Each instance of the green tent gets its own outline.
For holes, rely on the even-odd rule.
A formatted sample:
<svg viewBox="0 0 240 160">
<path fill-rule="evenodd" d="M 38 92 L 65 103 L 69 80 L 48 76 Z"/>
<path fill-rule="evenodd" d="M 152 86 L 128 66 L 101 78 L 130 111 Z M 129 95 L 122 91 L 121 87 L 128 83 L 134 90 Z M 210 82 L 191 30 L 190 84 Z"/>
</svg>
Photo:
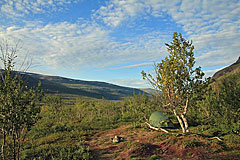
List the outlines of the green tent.
<svg viewBox="0 0 240 160">
<path fill-rule="evenodd" d="M 157 112 L 152 113 L 149 119 L 150 124 L 154 127 L 161 127 L 174 128 L 174 126 L 172 122 L 160 111 L 155 111 Z"/>
</svg>

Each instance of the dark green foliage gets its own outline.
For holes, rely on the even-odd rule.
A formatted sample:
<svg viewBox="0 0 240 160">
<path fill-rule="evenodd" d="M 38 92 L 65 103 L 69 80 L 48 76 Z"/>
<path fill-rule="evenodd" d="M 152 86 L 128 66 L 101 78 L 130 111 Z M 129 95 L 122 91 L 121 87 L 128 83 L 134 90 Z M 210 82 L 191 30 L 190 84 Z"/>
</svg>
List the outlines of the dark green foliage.
<svg viewBox="0 0 240 160">
<path fill-rule="evenodd" d="M 211 83 L 202 96 L 203 98 L 202 100 L 196 101 L 196 103 L 191 110 L 188 116 L 189 116 L 192 123 L 199 124 L 208 124 L 213 126 L 217 128 L 222 132 L 229 132 L 240 133 L 240 82 L 240 74 L 233 74 L 235 75 L 230 75 L 215 82 Z"/>
<path fill-rule="evenodd" d="M 211 107 L 210 109 L 212 110 L 211 115 L 212 123 L 217 126 L 223 131 L 230 132 L 236 132 L 240 133 L 240 84 L 239 82 L 240 78 L 240 74 L 235 74 L 237 75 L 232 75 L 214 84 L 215 86 L 213 95 L 209 101 L 210 101 Z"/>
</svg>

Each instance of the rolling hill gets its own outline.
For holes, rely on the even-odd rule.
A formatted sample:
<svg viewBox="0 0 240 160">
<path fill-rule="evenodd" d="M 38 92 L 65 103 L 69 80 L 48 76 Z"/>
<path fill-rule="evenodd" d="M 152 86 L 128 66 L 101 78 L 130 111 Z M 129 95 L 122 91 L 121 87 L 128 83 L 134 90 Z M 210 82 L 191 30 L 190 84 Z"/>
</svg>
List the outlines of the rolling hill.
<svg viewBox="0 0 240 160">
<path fill-rule="evenodd" d="M 227 75 L 232 74 L 240 73 L 240 56 L 239 58 L 236 62 L 229 66 L 224 68 L 221 70 L 220 70 L 213 75 L 212 78 L 217 79 L 221 77 L 223 77 Z"/>
<path fill-rule="evenodd" d="M 37 86 L 37 85 L 40 80 L 41 84 L 41 89 L 43 89 L 45 93 L 50 94 L 62 95 L 66 95 L 76 97 L 84 97 L 101 99 L 116 100 L 120 100 L 124 98 L 124 97 L 133 96 L 134 93 L 138 94 L 140 93 L 144 93 L 147 95 L 155 95 L 156 91 L 152 89 L 139 89 L 120 86 L 104 82 L 94 81 L 88 81 L 72 79 L 58 76 L 50 76 L 27 72 L 20 72 L 20 73 L 25 81 L 27 82 L 29 86 Z M 239 59 L 233 64 L 215 73 L 212 78 L 217 79 L 224 77 L 228 76 L 226 75 L 236 74 L 240 73 L 240 56 Z"/>
<path fill-rule="evenodd" d="M 41 89 L 42 89 L 48 94 L 66 94 L 72 96 L 77 96 L 95 98 L 99 99 L 118 100 L 122 99 L 125 97 L 132 96 L 135 92 L 136 94 L 143 93 L 145 92 L 143 91 L 138 89 L 120 86 L 104 82 L 94 81 L 89 81 L 79 80 L 61 77 L 59 76 L 50 76 L 32 73 L 26 72 L 20 74 L 22 75 L 22 76 L 25 81 L 27 81 L 30 86 L 37 86 L 37 85 L 40 80 L 41 84 Z"/>
</svg>

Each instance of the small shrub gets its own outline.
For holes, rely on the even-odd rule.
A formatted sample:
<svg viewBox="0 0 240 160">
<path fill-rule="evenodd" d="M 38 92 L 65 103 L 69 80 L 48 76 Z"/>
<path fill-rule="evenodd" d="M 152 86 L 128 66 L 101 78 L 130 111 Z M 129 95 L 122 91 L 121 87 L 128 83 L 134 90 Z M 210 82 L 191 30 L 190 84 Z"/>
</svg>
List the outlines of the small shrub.
<svg viewBox="0 0 240 160">
<path fill-rule="evenodd" d="M 90 158 L 92 157 L 88 147 L 85 146 L 81 144 L 73 146 L 68 146 L 58 145 L 60 146 L 52 145 L 42 145 L 41 147 L 35 148 L 29 150 L 25 150 L 21 158 L 24 159 L 61 159 L 84 160 L 92 159 Z"/>
<path fill-rule="evenodd" d="M 186 141 L 183 143 L 186 148 L 197 147 L 204 146 L 204 143 L 201 142 L 197 140 L 194 139 L 190 141 Z"/>
</svg>

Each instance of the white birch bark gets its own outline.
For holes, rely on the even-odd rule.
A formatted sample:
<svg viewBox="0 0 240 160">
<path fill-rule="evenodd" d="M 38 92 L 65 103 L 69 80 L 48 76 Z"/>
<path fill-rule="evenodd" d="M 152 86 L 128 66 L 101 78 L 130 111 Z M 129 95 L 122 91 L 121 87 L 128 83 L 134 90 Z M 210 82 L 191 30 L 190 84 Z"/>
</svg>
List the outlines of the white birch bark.
<svg viewBox="0 0 240 160">
<path fill-rule="evenodd" d="M 188 123 L 187 120 L 183 114 L 181 114 L 182 121 L 184 122 L 184 127 L 187 134 L 189 131 Z"/>
<path fill-rule="evenodd" d="M 175 109 L 173 109 L 173 111 L 178 120 L 184 134 L 185 132 L 186 134 L 186 130 L 184 124 L 182 120 L 177 114 Z"/>
</svg>

